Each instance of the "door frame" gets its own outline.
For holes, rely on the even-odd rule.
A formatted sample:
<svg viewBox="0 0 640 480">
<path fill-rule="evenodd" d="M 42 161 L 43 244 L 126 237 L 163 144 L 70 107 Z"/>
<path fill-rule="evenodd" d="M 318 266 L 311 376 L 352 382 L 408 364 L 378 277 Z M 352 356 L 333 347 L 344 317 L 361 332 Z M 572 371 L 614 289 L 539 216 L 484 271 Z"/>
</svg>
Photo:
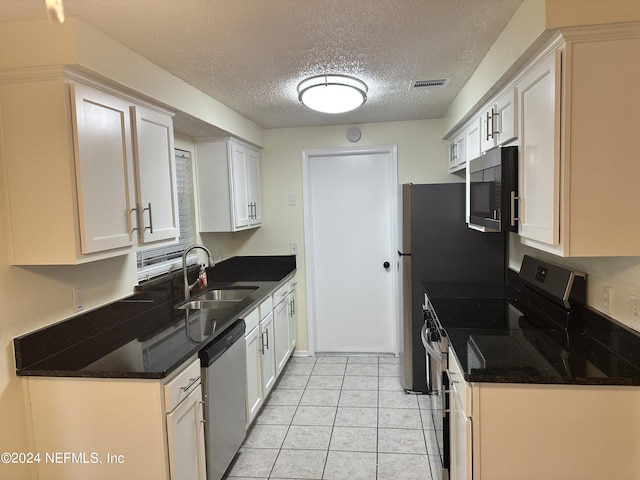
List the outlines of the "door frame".
<svg viewBox="0 0 640 480">
<path fill-rule="evenodd" d="M 307 332 L 308 354 L 313 356 L 316 352 L 317 326 L 315 315 L 315 273 L 313 243 L 312 211 L 310 193 L 311 180 L 310 173 L 310 163 L 313 158 L 324 157 L 381 154 L 387 154 L 391 163 L 391 174 L 389 181 L 391 196 L 391 226 L 392 242 L 389 262 L 394 266 L 395 253 L 398 248 L 399 219 L 398 214 L 398 196 L 396 192 L 398 187 L 397 166 L 397 145 L 377 145 L 375 146 L 341 147 L 333 148 L 303 149 L 302 156 L 303 220 L 305 249 L 306 308 L 307 320 Z M 394 332 L 393 342 L 396 356 L 400 354 L 400 333 L 398 329 L 398 273 L 396 268 L 391 268 L 393 290 L 392 297 L 392 305 Z"/>
</svg>

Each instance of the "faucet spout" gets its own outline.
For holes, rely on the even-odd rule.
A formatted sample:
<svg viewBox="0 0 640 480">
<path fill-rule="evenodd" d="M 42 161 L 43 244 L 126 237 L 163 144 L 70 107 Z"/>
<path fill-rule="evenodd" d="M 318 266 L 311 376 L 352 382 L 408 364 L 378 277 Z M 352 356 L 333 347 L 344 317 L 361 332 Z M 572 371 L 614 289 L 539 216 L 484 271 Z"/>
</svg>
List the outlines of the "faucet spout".
<svg viewBox="0 0 640 480">
<path fill-rule="evenodd" d="M 182 256 L 182 262 L 183 276 L 184 286 L 185 300 L 188 300 L 190 297 L 190 292 L 191 288 L 188 282 L 187 273 L 187 257 L 190 252 L 195 249 L 200 249 L 206 252 L 208 259 L 208 265 L 210 268 L 216 266 L 211 253 L 208 248 L 202 245 L 192 245 L 191 247 L 187 248 L 184 252 Z"/>
</svg>

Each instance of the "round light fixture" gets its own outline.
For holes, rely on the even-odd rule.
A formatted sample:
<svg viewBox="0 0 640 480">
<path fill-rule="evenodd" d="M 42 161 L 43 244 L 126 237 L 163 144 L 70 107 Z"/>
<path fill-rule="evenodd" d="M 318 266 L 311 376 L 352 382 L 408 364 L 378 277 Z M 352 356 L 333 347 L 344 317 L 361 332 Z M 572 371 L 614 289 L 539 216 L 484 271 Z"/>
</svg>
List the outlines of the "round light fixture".
<svg viewBox="0 0 640 480">
<path fill-rule="evenodd" d="M 314 110 L 325 113 L 343 113 L 356 109 L 366 102 L 368 89 L 365 83 L 356 78 L 344 75 L 332 74 L 325 74 L 308 78 L 302 81 L 297 88 L 299 101 L 304 105 Z"/>
</svg>

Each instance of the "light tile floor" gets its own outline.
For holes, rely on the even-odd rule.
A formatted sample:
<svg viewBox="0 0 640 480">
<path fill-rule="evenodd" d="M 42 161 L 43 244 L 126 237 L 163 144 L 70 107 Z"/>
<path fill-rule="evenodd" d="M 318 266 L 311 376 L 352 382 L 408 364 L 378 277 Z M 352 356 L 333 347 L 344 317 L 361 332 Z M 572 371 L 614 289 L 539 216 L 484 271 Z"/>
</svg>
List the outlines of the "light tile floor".
<svg viewBox="0 0 640 480">
<path fill-rule="evenodd" d="M 401 387 L 399 359 L 388 356 L 320 356 L 316 357 L 292 357 L 251 428 L 241 449 L 225 478 L 229 480 L 267 479 L 354 480 L 440 480 L 439 455 L 436 436 L 442 432 L 434 430 L 432 411 L 438 408 L 437 397 L 406 394 Z"/>
</svg>

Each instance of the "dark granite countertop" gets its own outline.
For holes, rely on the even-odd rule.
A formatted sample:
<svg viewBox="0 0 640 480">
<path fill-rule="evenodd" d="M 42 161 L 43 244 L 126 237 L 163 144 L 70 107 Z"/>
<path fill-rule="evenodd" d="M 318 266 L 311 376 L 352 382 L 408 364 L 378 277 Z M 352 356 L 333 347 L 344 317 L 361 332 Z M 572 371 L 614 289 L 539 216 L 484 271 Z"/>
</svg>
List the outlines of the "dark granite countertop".
<svg viewBox="0 0 640 480">
<path fill-rule="evenodd" d="M 217 309 L 215 316 L 204 311 L 191 311 L 187 320 L 184 311 L 174 308 L 184 300 L 182 271 L 151 281 L 136 288 L 137 292 L 127 298 L 15 338 L 16 373 L 21 376 L 88 377 L 162 379 L 191 357 L 274 291 L 282 282 L 296 273 L 295 256 L 257 256 L 253 257 L 236 257 L 226 260 L 207 270 L 209 290 L 234 287 L 252 287 L 249 295 L 229 308 Z M 189 269 L 190 284 L 197 278 L 198 266 Z"/>
<path fill-rule="evenodd" d="M 640 386 L 640 370 L 637 366 L 621 357 L 604 345 L 590 337 L 579 332 L 568 332 L 561 330 L 542 330 L 534 329 L 518 330 L 446 329 L 450 343 L 463 370 L 465 379 L 471 382 L 550 384 L 603 385 L 633 385 Z"/>
<path fill-rule="evenodd" d="M 507 270 L 507 284 L 441 283 L 425 283 L 424 287 L 449 338 L 449 342 L 463 370 L 465 379 L 470 382 L 595 385 L 627 385 L 640 386 L 640 335 L 617 321 L 587 307 L 580 311 L 579 325 L 573 330 L 538 328 L 513 316 L 517 297 L 521 286 L 515 272 Z M 483 300 L 477 304 L 504 311 L 504 319 L 489 327 L 473 328 L 448 322 L 446 309 L 439 315 L 438 307 L 444 308 L 456 303 L 460 298 L 463 303 L 470 298 Z M 459 309 L 473 315 L 473 310 L 465 310 L 460 305 Z M 505 307 L 495 306 L 501 298 Z"/>
</svg>

